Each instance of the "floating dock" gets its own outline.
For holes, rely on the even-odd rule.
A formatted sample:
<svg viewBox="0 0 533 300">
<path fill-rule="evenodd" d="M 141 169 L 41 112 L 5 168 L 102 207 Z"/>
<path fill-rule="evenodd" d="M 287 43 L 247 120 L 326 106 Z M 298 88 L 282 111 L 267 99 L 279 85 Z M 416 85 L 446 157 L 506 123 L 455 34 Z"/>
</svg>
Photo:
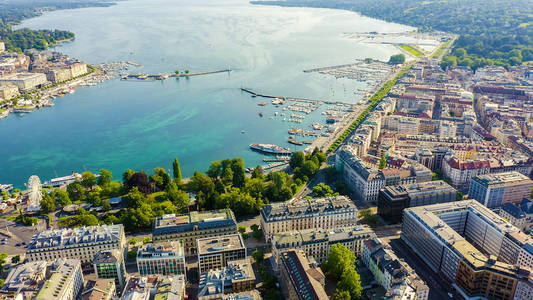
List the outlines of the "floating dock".
<svg viewBox="0 0 533 300">
<path fill-rule="evenodd" d="M 137 79 L 141 80 L 150 79 L 162 80 L 167 79 L 171 77 L 177 78 L 184 77 L 188 77 L 204 75 L 220 73 L 231 72 L 231 69 L 223 69 L 225 70 L 220 70 L 201 72 L 195 72 L 175 74 L 130 74 L 122 75 L 121 79 Z"/>
</svg>

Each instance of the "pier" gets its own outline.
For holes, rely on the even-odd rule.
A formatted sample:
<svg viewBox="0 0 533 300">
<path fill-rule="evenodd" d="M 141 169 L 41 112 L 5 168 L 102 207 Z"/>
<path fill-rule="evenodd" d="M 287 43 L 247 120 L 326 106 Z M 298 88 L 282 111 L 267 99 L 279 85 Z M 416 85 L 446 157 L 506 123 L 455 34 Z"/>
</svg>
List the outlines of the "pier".
<svg viewBox="0 0 533 300">
<path fill-rule="evenodd" d="M 323 100 L 304 98 L 282 96 L 278 96 L 258 93 L 248 88 L 241 88 L 241 91 L 248 93 L 252 95 L 252 97 L 258 97 L 276 99 L 274 98 L 282 99 L 286 101 L 307 102 L 321 104 L 338 104 L 342 105 L 353 106 L 353 104 L 342 102 L 341 101 Z"/>
<path fill-rule="evenodd" d="M 141 80 L 150 79 L 163 80 L 172 77 L 176 78 L 185 77 L 199 76 L 204 75 L 220 73 L 231 72 L 231 69 L 223 69 L 225 70 L 220 70 L 200 72 L 195 72 L 175 74 L 176 73 L 170 74 L 127 74 L 122 76 L 121 79 L 137 79 Z"/>
</svg>

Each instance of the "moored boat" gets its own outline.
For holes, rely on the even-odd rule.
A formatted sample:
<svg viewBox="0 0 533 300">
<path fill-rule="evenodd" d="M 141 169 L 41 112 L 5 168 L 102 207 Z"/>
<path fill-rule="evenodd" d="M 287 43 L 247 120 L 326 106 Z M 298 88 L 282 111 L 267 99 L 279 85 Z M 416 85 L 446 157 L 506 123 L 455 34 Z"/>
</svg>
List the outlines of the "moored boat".
<svg viewBox="0 0 533 300">
<path fill-rule="evenodd" d="M 253 150 L 269 154 L 275 154 L 288 155 L 292 153 L 293 152 L 289 149 L 277 146 L 278 145 L 270 144 L 252 144 L 248 146 Z"/>
</svg>

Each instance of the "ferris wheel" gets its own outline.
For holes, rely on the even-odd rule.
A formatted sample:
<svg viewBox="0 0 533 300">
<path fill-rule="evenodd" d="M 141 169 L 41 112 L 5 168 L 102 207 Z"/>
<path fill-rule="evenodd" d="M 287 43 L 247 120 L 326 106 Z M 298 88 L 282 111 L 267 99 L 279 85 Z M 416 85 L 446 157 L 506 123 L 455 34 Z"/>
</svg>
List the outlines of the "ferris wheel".
<svg viewBox="0 0 533 300">
<path fill-rule="evenodd" d="M 40 202 L 42 199 L 42 185 L 40 180 L 38 176 L 34 175 L 32 175 L 29 179 L 27 186 L 28 188 L 28 195 L 29 203 L 28 210 L 31 211 L 36 211 L 40 210 Z"/>
</svg>

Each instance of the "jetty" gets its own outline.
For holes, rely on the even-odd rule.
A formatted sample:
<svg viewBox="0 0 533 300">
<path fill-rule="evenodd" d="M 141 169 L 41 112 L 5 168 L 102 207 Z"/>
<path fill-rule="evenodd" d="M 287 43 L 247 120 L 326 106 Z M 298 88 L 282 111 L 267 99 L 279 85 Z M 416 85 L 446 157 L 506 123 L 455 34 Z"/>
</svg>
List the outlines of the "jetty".
<svg viewBox="0 0 533 300">
<path fill-rule="evenodd" d="M 278 96 L 258 93 L 248 88 L 241 88 L 241 91 L 251 94 L 252 97 L 258 97 L 276 99 L 281 99 L 287 101 L 306 102 L 310 103 L 323 104 L 338 104 L 342 105 L 353 106 L 353 104 L 343 102 L 339 101 L 327 100 L 312 99 L 306 98 L 291 97 L 283 96 Z"/>
<path fill-rule="evenodd" d="M 137 79 L 142 80 L 149 79 L 162 80 L 167 79 L 172 77 L 176 78 L 185 77 L 189 77 L 205 75 L 212 74 L 220 73 L 231 72 L 231 69 L 225 69 L 221 70 L 210 71 L 200 72 L 181 73 L 177 74 L 174 73 L 170 74 L 126 74 L 121 76 L 121 79 Z"/>
</svg>

